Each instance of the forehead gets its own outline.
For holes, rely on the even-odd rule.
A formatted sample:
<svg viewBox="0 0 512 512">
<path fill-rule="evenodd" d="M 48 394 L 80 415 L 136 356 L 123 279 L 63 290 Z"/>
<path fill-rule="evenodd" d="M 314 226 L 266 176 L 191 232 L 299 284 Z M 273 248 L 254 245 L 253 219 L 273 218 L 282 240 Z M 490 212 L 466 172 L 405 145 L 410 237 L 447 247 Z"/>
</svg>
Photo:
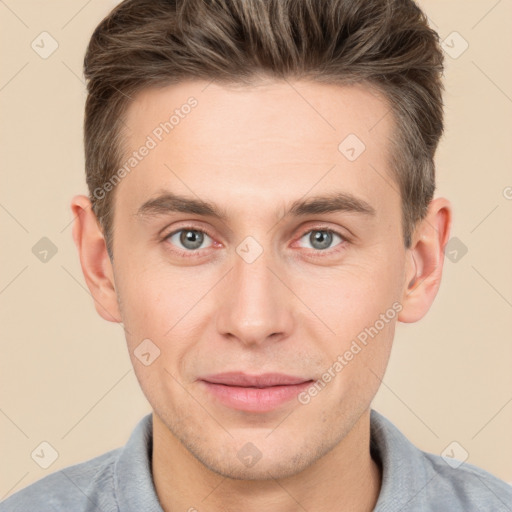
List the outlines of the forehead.
<svg viewBox="0 0 512 512">
<path fill-rule="evenodd" d="M 246 151 L 263 142 L 279 144 L 285 143 L 285 150 L 293 140 L 300 141 L 305 138 L 316 144 L 320 142 L 327 146 L 335 144 L 344 133 L 358 132 L 358 136 L 366 143 L 386 132 L 391 120 L 388 103 L 380 92 L 366 84 L 346 85 L 327 84 L 308 81 L 266 81 L 254 86 L 210 83 L 202 81 L 187 81 L 171 86 L 141 90 L 129 105 L 126 114 L 126 123 L 130 140 L 153 132 L 162 123 L 171 120 L 173 134 L 177 136 L 193 129 L 196 136 L 187 142 L 205 142 L 201 138 L 225 139 L 243 146 Z"/>
<path fill-rule="evenodd" d="M 144 145 L 151 147 L 118 186 L 132 210 L 162 189 L 170 189 L 182 194 L 193 195 L 236 206 L 242 198 L 282 204 L 288 194 L 291 201 L 308 193 L 356 189 L 364 199 L 377 205 L 387 199 L 381 195 L 396 194 L 396 187 L 389 189 L 391 178 L 388 167 L 388 139 L 393 128 L 389 106 L 383 96 L 366 86 L 360 85 L 345 86 L 301 81 L 269 81 L 253 86 L 222 85 L 200 81 L 190 81 L 156 89 L 145 89 L 135 96 L 126 113 L 125 123 L 126 159 Z"/>
</svg>

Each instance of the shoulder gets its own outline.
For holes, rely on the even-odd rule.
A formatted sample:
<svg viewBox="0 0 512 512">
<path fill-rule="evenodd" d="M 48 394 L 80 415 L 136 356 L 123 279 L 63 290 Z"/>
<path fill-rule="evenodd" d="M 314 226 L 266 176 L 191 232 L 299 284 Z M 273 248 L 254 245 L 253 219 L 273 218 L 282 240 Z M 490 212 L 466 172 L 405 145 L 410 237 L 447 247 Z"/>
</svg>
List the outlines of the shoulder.
<svg viewBox="0 0 512 512">
<path fill-rule="evenodd" d="M 375 510 L 379 512 L 414 510 L 425 512 L 437 512 L 442 509 L 452 512 L 479 512 L 485 510 L 496 512 L 512 512 L 512 486 L 486 471 L 474 465 L 451 458 L 423 451 L 412 444 L 402 432 L 386 418 L 372 408 L 371 415 L 371 446 L 372 456 L 380 462 L 382 470 L 382 482 L 380 495 Z"/>
<path fill-rule="evenodd" d="M 452 507 L 456 505 L 458 506 L 449 510 L 458 510 L 471 511 L 488 510 L 508 512 L 512 512 L 512 486 L 483 469 L 468 463 L 451 460 L 447 460 L 439 455 L 421 451 L 424 460 L 432 469 L 432 483 L 430 491 L 432 501 L 444 505 L 453 503 Z"/>
<path fill-rule="evenodd" d="M 104 512 L 117 511 L 117 506 L 114 497 L 114 483 L 113 474 L 115 465 L 122 448 L 117 448 L 94 458 L 62 469 L 50 474 L 15 493 L 0 503 L 0 512 L 61 512 L 73 510 L 73 512 L 85 512 L 101 510 Z"/>
</svg>

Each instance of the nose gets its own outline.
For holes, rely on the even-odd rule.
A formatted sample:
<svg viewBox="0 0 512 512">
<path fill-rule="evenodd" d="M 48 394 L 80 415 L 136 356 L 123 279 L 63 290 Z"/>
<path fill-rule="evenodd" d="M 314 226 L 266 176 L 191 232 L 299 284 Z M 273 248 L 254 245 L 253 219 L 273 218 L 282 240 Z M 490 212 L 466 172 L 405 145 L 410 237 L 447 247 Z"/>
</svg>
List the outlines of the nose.
<svg viewBox="0 0 512 512">
<path fill-rule="evenodd" d="M 217 314 L 217 329 L 221 335 L 235 339 L 247 346 L 256 346 L 281 340 L 289 336 L 293 326 L 293 316 L 292 311 L 293 305 L 292 294 L 282 282 L 287 280 L 276 269 L 266 251 L 261 254 L 255 261 L 249 263 L 235 253 L 233 267 L 226 277 L 224 285 L 220 292 Z"/>
</svg>

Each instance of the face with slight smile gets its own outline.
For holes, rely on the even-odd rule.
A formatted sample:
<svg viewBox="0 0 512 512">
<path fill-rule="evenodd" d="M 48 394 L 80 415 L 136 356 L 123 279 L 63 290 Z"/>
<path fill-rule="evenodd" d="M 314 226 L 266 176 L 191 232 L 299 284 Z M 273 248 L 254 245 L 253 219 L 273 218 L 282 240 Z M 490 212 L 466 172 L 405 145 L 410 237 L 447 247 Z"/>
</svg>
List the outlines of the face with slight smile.
<svg viewBox="0 0 512 512">
<path fill-rule="evenodd" d="M 388 140 L 394 127 L 383 97 L 362 86 L 340 86 L 300 82 L 270 82 L 254 87 L 235 88 L 193 81 L 158 89 L 145 90 L 135 97 L 126 114 L 128 155 L 147 142 L 148 135 L 157 142 L 115 188 L 113 267 L 116 301 L 103 297 L 108 310 L 124 323 L 130 356 L 140 385 L 156 414 L 157 422 L 208 468 L 227 477 L 250 479 L 291 476 L 306 468 L 337 446 L 367 413 L 387 366 L 399 309 L 403 308 L 411 266 L 402 236 L 401 201 L 388 165 Z M 187 210 L 184 202 L 155 200 L 166 193 L 212 204 L 222 218 L 209 211 Z M 168 133 L 155 129 L 192 96 L 197 101 Z M 339 195 L 338 210 L 291 208 L 293 204 Z M 340 142 L 353 133 L 366 145 L 358 157 L 360 149 L 339 151 Z M 160 354 L 147 366 L 135 354 L 143 339 L 150 354 L 158 347 Z M 247 450 L 262 456 L 252 467 L 242 462 Z M 180 206 L 176 212 L 165 208 L 172 204 Z"/>
</svg>

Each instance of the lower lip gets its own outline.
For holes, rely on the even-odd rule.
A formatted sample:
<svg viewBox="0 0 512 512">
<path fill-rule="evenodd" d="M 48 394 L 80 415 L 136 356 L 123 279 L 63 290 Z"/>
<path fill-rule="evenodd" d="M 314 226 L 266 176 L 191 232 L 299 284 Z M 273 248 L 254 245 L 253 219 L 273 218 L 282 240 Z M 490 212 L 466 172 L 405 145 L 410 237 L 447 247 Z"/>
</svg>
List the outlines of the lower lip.
<svg viewBox="0 0 512 512">
<path fill-rule="evenodd" d="M 297 395 L 311 385 L 313 381 L 308 381 L 300 384 L 292 385 L 284 385 L 261 388 L 229 386 L 220 384 L 216 384 L 204 381 L 199 381 L 205 385 L 206 389 L 218 399 L 223 404 L 231 408 L 244 411 L 255 412 L 267 412 L 273 410 L 297 397 Z"/>
</svg>

